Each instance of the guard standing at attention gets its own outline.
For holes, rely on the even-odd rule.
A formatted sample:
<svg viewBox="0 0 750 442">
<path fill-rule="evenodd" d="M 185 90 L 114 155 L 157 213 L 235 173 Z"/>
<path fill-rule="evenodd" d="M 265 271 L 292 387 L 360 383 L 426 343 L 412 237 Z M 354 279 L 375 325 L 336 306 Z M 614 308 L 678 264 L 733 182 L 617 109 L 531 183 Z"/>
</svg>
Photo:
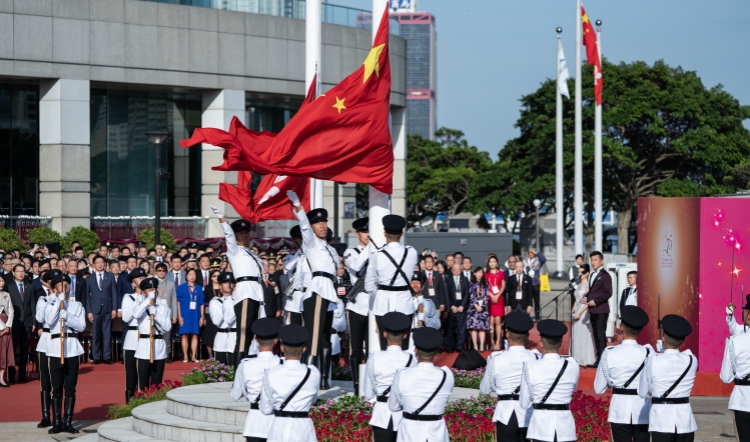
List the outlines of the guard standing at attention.
<svg viewBox="0 0 750 442">
<path fill-rule="evenodd" d="M 236 340 L 234 352 L 235 370 L 237 365 L 249 352 L 249 348 L 253 339 L 252 323 L 258 319 L 260 307 L 264 298 L 262 281 L 263 267 L 260 258 L 249 250 L 250 232 L 250 223 L 241 219 L 229 224 L 223 214 L 218 208 L 211 206 L 212 211 L 218 218 L 225 236 L 225 242 L 227 249 L 227 257 L 236 281 L 236 287 L 233 295 L 236 320 Z"/>
<path fill-rule="evenodd" d="M 258 342 L 259 350 L 257 357 L 247 358 L 240 362 L 233 383 L 231 394 L 233 401 L 240 401 L 243 397 L 251 404 L 245 423 L 243 434 L 248 442 L 259 442 L 267 440 L 268 434 L 274 419 L 273 415 L 267 415 L 260 412 L 260 403 L 262 392 L 262 382 L 265 370 L 276 367 L 284 362 L 279 357 L 273 354 L 273 349 L 278 341 L 278 333 L 281 326 L 280 322 L 275 318 L 266 317 L 257 320 L 253 325 L 254 339 Z"/>
<path fill-rule="evenodd" d="M 40 332 L 39 339 L 36 348 L 38 364 L 41 394 L 42 419 L 36 428 L 45 428 L 52 425 L 50 418 L 51 394 L 51 383 L 48 360 L 46 353 L 49 345 L 50 337 L 50 326 L 45 319 L 45 308 L 48 301 L 48 297 L 53 294 L 49 286 L 51 279 L 57 275 L 62 275 L 62 271 L 56 270 L 46 270 L 40 278 L 42 285 L 42 290 L 43 295 L 38 298 L 36 302 L 36 306 L 35 319 L 37 323 L 37 331 Z"/>
<path fill-rule="evenodd" d="M 497 403 L 493 419 L 496 424 L 496 440 L 502 441 L 525 442 L 528 427 L 532 412 L 526 408 L 520 406 L 519 402 L 523 367 L 524 363 L 537 360 L 540 355 L 538 351 L 530 351 L 524 348 L 534 324 L 530 316 L 518 311 L 514 311 L 505 316 L 506 337 L 510 347 L 505 351 L 494 352 L 488 359 L 486 370 L 480 386 L 480 393 L 485 394 L 497 394 Z"/>
<path fill-rule="evenodd" d="M 373 312 L 379 332 L 383 330 L 382 319 L 385 314 L 392 311 L 397 311 L 405 314 L 411 318 L 414 313 L 414 306 L 410 289 L 411 278 L 418 261 L 418 255 L 415 249 L 409 246 L 403 246 L 399 242 L 403 234 L 403 230 L 406 226 L 406 219 L 397 215 L 385 215 L 382 220 L 386 245 L 370 256 L 365 285 L 365 290 L 374 298 L 371 303 Z M 387 344 L 386 339 L 379 334 L 381 350 L 385 348 Z M 409 342 L 408 336 L 401 349 L 406 350 Z M 407 334 L 411 334 L 410 330 Z"/>
<path fill-rule="evenodd" d="M 402 412 L 391 412 L 387 404 L 392 387 L 393 380 L 398 369 L 416 366 L 415 354 L 402 350 L 402 343 L 406 336 L 406 332 L 411 328 L 411 321 L 409 317 L 399 312 L 389 312 L 383 316 L 382 322 L 384 329 L 381 333 L 385 335 L 389 346 L 385 350 L 371 353 L 367 361 L 365 376 L 363 383 L 363 395 L 367 401 L 377 399 L 374 406 L 370 422 L 375 442 L 395 442 L 397 438 L 397 433 L 402 417 Z"/>
<path fill-rule="evenodd" d="M 650 438 L 648 428 L 651 399 L 638 396 L 638 386 L 648 359 L 656 353 L 649 343 L 641 347 L 637 342 L 638 333 L 650 322 L 645 310 L 633 305 L 623 305 L 621 309 L 620 333 L 623 337 L 622 344 L 606 348 L 599 363 L 594 384 L 595 393 L 602 394 L 613 386 L 608 420 L 611 425 L 613 442 L 648 442 Z"/>
<path fill-rule="evenodd" d="M 723 382 L 728 383 L 734 382 L 734 387 L 729 402 L 729 409 L 733 411 L 738 441 L 750 441 L 750 333 L 741 333 L 727 339 L 720 375 Z M 746 303 L 742 308 L 742 316 L 745 327 L 750 325 L 750 293 L 746 299 Z"/>
<path fill-rule="evenodd" d="M 292 324 L 281 327 L 279 331 L 279 338 L 281 342 L 281 350 L 285 356 L 284 364 L 264 371 L 260 405 L 260 410 L 263 414 L 275 416 L 268 434 L 267 442 L 317 442 L 314 424 L 309 416 L 309 408 L 317 402 L 320 373 L 314 364 L 301 364 L 302 355 L 306 350 L 305 346 L 309 339 L 307 330 L 300 325 Z"/>
<path fill-rule="evenodd" d="M 524 363 L 519 399 L 521 407 L 528 408 L 534 406 L 527 433 L 528 439 L 543 441 L 576 441 L 575 423 L 570 408 L 570 402 L 578 384 L 580 368 L 574 359 L 561 357 L 559 353 L 563 337 L 569 331 L 565 324 L 557 320 L 545 319 L 537 323 L 537 329 L 540 335 L 543 357 L 537 360 Z"/>
<path fill-rule="evenodd" d="M 367 338 L 370 306 L 370 296 L 364 289 L 364 280 L 367 270 L 367 265 L 370 255 L 368 247 L 369 241 L 369 217 L 356 219 L 352 224 L 359 242 L 357 246 L 347 248 L 344 253 L 344 261 L 347 267 L 353 287 L 351 292 L 347 297 L 346 311 L 350 332 L 350 366 L 355 395 L 359 395 L 359 368 L 364 355 L 363 351 L 364 343 Z M 352 292 L 356 289 L 356 293 Z"/>
<path fill-rule="evenodd" d="M 648 358 L 645 369 L 645 375 L 641 377 L 638 389 L 639 394 L 643 399 L 650 395 L 652 404 L 649 416 L 649 430 L 652 442 L 689 442 L 694 440 L 694 433 L 697 427 L 689 401 L 697 370 L 698 360 L 689 349 L 682 352 L 678 350 L 692 330 L 690 323 L 683 317 L 673 314 L 668 314 L 662 320 L 664 352 Z"/>
<path fill-rule="evenodd" d="M 218 328 L 213 347 L 214 355 L 217 361 L 230 366 L 234 366 L 233 360 L 236 337 L 236 318 L 234 308 L 234 302 L 232 296 L 232 286 L 235 282 L 234 275 L 230 272 L 221 272 L 219 276 L 220 289 L 223 296 L 212 298 L 209 304 L 209 313 L 212 321 Z"/>
<path fill-rule="evenodd" d="M 139 335 L 138 326 L 140 318 L 134 316 L 137 307 L 144 302 L 144 297 L 140 288 L 140 282 L 148 276 L 143 268 L 138 267 L 132 271 L 127 275 L 127 279 L 134 289 L 134 293 L 125 294 L 122 301 L 122 312 L 123 331 L 125 335 L 123 342 L 123 361 L 125 370 L 126 386 L 126 405 L 135 393 L 138 386 L 138 375 L 137 362 L 135 358 L 135 353 L 138 347 Z"/>
<path fill-rule="evenodd" d="M 151 305 L 151 301 L 155 301 L 159 284 L 158 278 L 151 277 L 142 280 L 139 285 L 144 299 L 134 310 L 133 317 L 138 320 L 138 329 L 139 337 L 136 351 L 134 356 L 137 361 L 138 378 L 139 390 L 146 389 L 152 385 L 159 385 L 162 381 L 166 357 L 166 345 L 163 339 L 163 333 L 172 326 L 171 319 L 171 309 L 165 304 Z M 153 325 L 150 319 L 153 315 Z M 153 362 L 150 361 L 153 355 Z"/>
</svg>

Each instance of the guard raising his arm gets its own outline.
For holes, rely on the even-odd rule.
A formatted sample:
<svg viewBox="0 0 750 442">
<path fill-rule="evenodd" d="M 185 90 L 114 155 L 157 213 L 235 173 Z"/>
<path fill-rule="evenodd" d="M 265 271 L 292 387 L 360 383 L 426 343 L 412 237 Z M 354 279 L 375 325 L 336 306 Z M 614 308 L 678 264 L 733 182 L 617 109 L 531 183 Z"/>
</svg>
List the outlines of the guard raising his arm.
<svg viewBox="0 0 750 442">
<path fill-rule="evenodd" d="M 735 385 L 729 400 L 729 409 L 733 411 L 738 441 L 750 441 L 750 333 L 741 333 L 727 339 L 720 375 L 723 382 L 728 383 L 734 382 Z M 745 327 L 750 326 L 750 295 L 747 295 L 746 303 L 742 308 L 742 317 Z"/>
</svg>

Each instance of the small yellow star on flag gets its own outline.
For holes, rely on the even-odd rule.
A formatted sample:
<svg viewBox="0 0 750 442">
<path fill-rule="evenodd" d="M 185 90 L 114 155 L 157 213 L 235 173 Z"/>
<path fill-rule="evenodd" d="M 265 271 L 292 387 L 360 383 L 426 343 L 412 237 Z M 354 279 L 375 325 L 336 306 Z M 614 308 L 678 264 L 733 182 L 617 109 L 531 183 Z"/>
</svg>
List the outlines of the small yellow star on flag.
<svg viewBox="0 0 750 442">
<path fill-rule="evenodd" d="M 340 111 L 347 109 L 344 103 L 345 98 L 339 99 L 337 96 L 336 98 L 336 102 L 332 107 L 336 108 L 337 109 L 339 114 L 342 112 Z"/>
</svg>

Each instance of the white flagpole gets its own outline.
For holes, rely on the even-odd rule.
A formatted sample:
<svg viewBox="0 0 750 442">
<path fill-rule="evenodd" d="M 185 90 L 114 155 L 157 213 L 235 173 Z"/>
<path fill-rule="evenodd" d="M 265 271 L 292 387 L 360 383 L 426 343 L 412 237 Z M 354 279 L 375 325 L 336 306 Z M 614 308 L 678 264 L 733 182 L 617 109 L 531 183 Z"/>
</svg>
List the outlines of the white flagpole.
<svg viewBox="0 0 750 442">
<path fill-rule="evenodd" d="M 321 45 L 321 30 L 322 26 L 321 21 L 321 0 L 306 0 L 306 37 L 305 48 L 306 52 L 305 67 L 305 90 L 308 91 L 317 71 L 318 75 L 316 89 L 316 97 L 321 93 L 320 88 L 321 56 L 322 52 Z M 311 208 L 323 208 L 323 180 L 311 179 L 310 184 Z"/>
<path fill-rule="evenodd" d="M 577 0 L 576 19 L 576 54 L 575 97 L 575 169 L 574 192 L 574 226 L 575 246 L 576 254 L 583 254 L 584 250 L 583 231 L 583 196 L 582 149 L 582 105 L 581 96 L 582 92 L 581 77 L 581 64 L 582 60 L 581 55 L 582 31 L 581 0 Z"/>
<path fill-rule="evenodd" d="M 562 96 L 560 88 L 560 72 L 561 36 L 562 28 L 557 28 L 557 43 L 556 66 L 557 76 L 556 99 L 556 232 L 556 249 L 557 251 L 556 264 L 557 269 L 556 276 L 561 277 L 565 275 L 563 267 L 564 229 L 563 176 L 563 127 Z"/>
<path fill-rule="evenodd" d="M 596 105 L 595 110 L 595 142 L 594 175 L 595 183 L 594 187 L 595 197 L 595 238 L 596 250 L 603 251 L 603 216 L 604 218 L 602 199 L 602 109 L 602 105 Z M 601 31 L 600 26 L 602 21 L 597 21 L 597 46 L 601 65 L 602 63 L 601 41 L 600 39 Z"/>
</svg>

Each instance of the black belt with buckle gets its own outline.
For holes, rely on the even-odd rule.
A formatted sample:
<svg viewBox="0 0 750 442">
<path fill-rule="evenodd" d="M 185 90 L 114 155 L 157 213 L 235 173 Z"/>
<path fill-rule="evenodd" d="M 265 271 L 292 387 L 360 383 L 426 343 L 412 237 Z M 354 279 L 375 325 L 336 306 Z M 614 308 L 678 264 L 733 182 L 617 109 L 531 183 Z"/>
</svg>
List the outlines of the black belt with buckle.
<svg viewBox="0 0 750 442">
<path fill-rule="evenodd" d="M 613 394 L 624 395 L 631 395 L 636 396 L 638 395 L 637 390 L 638 389 L 631 389 L 613 387 Z"/>
<path fill-rule="evenodd" d="M 50 329 L 48 328 L 43 328 L 42 331 L 43 329 L 43 333 L 50 333 Z"/>
<path fill-rule="evenodd" d="M 259 404 L 257 403 L 251 403 L 250 405 L 250 409 L 255 410 L 259 410 Z"/>
<path fill-rule="evenodd" d="M 436 421 L 444 419 L 442 415 L 427 415 L 415 414 L 407 412 L 403 412 L 403 418 L 405 419 L 417 421 Z"/>
<path fill-rule="evenodd" d="M 659 398 L 652 398 L 651 400 L 652 404 L 688 404 L 690 398 L 688 397 L 676 398 L 663 398 L 657 397 Z"/>
<path fill-rule="evenodd" d="M 136 331 L 138 330 L 138 326 L 128 326 L 127 330 L 130 331 Z"/>
<path fill-rule="evenodd" d="M 377 402 L 388 402 L 389 398 L 388 396 L 379 396 L 381 395 L 377 396 Z"/>
<path fill-rule="evenodd" d="M 245 277 L 240 277 L 235 279 L 236 284 L 237 283 L 247 281 L 257 282 L 259 283 L 260 282 L 260 278 L 256 276 L 243 276 Z"/>
<path fill-rule="evenodd" d="M 140 338 L 146 339 L 151 337 L 151 335 L 147 334 L 139 334 Z M 162 339 L 163 337 L 163 335 L 159 334 L 154 334 L 153 337 L 158 339 Z"/>
<path fill-rule="evenodd" d="M 536 410 L 569 410 L 570 408 L 569 404 L 545 404 L 540 403 L 536 404 L 533 404 L 533 408 Z"/>
<path fill-rule="evenodd" d="M 75 338 L 77 337 L 77 333 L 73 332 L 70 332 L 66 334 L 66 338 Z M 56 339 L 61 337 L 62 336 L 58 333 L 59 334 L 52 334 L 50 337 L 50 339 Z"/>
<path fill-rule="evenodd" d="M 378 290 L 388 291 L 392 291 L 397 292 L 406 291 L 410 289 L 410 286 L 394 286 L 382 285 L 378 284 Z"/>
<path fill-rule="evenodd" d="M 505 394 L 503 395 L 498 395 L 497 397 L 497 401 L 519 400 L 520 396 L 519 394 Z"/>
<path fill-rule="evenodd" d="M 287 411 L 279 410 L 275 410 L 273 414 L 277 417 L 300 418 L 308 418 L 310 413 L 306 411 L 302 412 Z"/>
<path fill-rule="evenodd" d="M 750 386 L 750 379 L 739 379 L 735 378 L 734 380 L 734 384 L 737 386 Z"/>
<path fill-rule="evenodd" d="M 229 333 L 236 332 L 236 328 L 221 328 L 217 330 L 217 331 L 221 333 Z"/>
<path fill-rule="evenodd" d="M 324 277 L 330 280 L 335 284 L 336 284 L 336 277 L 332 274 L 326 272 L 318 271 L 314 271 L 316 272 L 312 272 L 312 277 Z"/>
</svg>

